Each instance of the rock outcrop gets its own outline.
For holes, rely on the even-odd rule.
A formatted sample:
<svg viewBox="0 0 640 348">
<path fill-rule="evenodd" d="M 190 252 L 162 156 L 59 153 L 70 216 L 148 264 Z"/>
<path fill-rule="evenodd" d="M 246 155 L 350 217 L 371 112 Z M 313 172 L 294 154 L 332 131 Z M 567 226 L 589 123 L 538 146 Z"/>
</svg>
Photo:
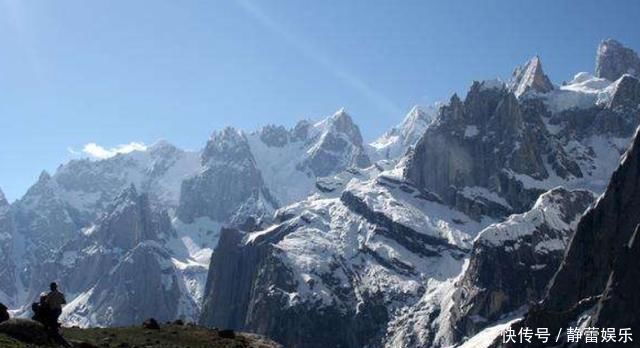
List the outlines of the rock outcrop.
<svg viewBox="0 0 640 348">
<path fill-rule="evenodd" d="M 404 174 L 405 178 L 420 187 L 438 194 L 448 203 L 476 216 L 484 215 L 503 216 L 526 211 L 542 191 L 538 188 L 526 186 L 515 177 L 522 174 L 540 182 L 557 175 L 564 179 L 583 177 L 580 167 L 565 151 L 561 145 L 549 132 L 542 117 L 547 111 L 541 100 L 528 100 L 520 101 L 504 87 L 487 88 L 483 84 L 475 81 L 463 103 L 455 94 L 448 105 L 442 107 L 438 118 L 428 129 L 411 154 Z M 478 187 L 494 192 L 502 198 L 491 201 L 475 199 L 465 192 L 465 188 L 473 190 Z"/>
<path fill-rule="evenodd" d="M 212 220 L 226 222 L 230 221 L 235 213 L 243 209 L 243 205 L 253 201 L 252 208 L 256 209 L 256 215 L 262 215 L 270 213 L 277 205 L 264 185 L 263 179 L 257 167 L 246 137 L 242 132 L 229 127 L 213 134 L 207 144 L 202 154 L 202 171 L 196 175 L 184 181 L 181 188 L 180 203 L 176 214 L 183 222 L 192 223 L 196 217 L 207 217 Z"/>
<path fill-rule="evenodd" d="M 181 315 L 179 308 L 197 307 L 194 303 L 182 303 L 189 299 L 181 273 L 174 265 L 165 242 L 176 235 L 165 211 L 157 211 L 153 209 L 146 194 L 139 194 L 132 185 L 120 195 L 97 223 L 62 248 L 53 259 L 45 262 L 41 270 L 44 279 L 58 279 L 67 292 L 80 294 L 64 308 L 62 319 L 70 324 L 85 326 L 97 326 L 132 325 L 152 316 L 165 321 L 176 319 Z"/>
<path fill-rule="evenodd" d="M 0 264 L 0 301 L 8 306 L 12 306 L 17 293 L 15 273 L 15 267 L 12 244 L 15 232 L 13 218 L 10 208 L 10 206 L 3 193 L 0 189 L 0 259 L 4 260 Z"/>
<path fill-rule="evenodd" d="M 38 322 L 26 319 L 11 319 L 0 324 L 0 333 L 27 343 L 39 345 L 47 345 L 52 343 L 44 326 Z"/>
<path fill-rule="evenodd" d="M 417 143 L 424 133 L 427 127 L 436 117 L 438 104 L 431 107 L 425 108 L 414 106 L 405 117 L 402 123 L 393 128 L 369 145 L 371 154 L 370 157 L 377 160 L 384 159 L 388 160 L 393 159 L 397 159 L 404 155 L 407 151 Z"/>
<path fill-rule="evenodd" d="M 574 232 L 580 217 L 595 198 L 591 192 L 582 190 L 569 191 L 563 188 L 555 188 L 541 195 L 532 209 L 524 214 L 510 216 L 506 221 L 492 225 L 482 231 L 474 242 L 470 257 L 469 265 L 457 283 L 451 317 L 452 332 L 458 336 L 452 339 L 458 341 L 473 335 L 489 324 L 516 311 L 523 311 L 529 304 L 537 302 L 542 299 L 548 284 L 562 261 L 566 247 Z"/>
<path fill-rule="evenodd" d="M 370 165 L 370 161 L 363 146 L 362 137 L 358 127 L 344 109 L 340 109 L 332 116 L 326 119 L 316 129 L 320 132 L 312 135 L 313 142 L 315 143 L 308 152 L 309 154 L 308 158 L 303 162 L 302 166 L 307 167 L 318 177 L 328 176 L 334 174 L 351 166 L 360 167 L 365 167 Z"/>
<path fill-rule="evenodd" d="M 542 68 L 542 64 L 539 57 L 535 56 L 522 66 L 516 68 L 513 73 L 511 81 L 509 83 L 509 90 L 519 97 L 530 91 L 541 93 L 547 93 L 554 89 L 554 87 L 550 80 L 544 72 Z"/>
<path fill-rule="evenodd" d="M 605 78 L 611 81 L 615 81 L 623 75 L 626 74 L 630 74 L 637 77 L 640 76 L 640 58 L 634 50 L 623 46 L 620 42 L 612 39 L 608 39 L 601 42 L 597 50 L 596 71 L 596 76 Z"/>
<path fill-rule="evenodd" d="M 522 321 L 514 326 L 531 328 L 546 327 L 552 332 L 576 326 L 606 328 L 631 328 L 632 333 L 640 331 L 640 323 L 636 314 L 640 309 L 640 303 L 635 293 L 638 286 L 637 269 L 638 241 L 636 237 L 640 228 L 640 216 L 636 213 L 640 207 L 640 136 L 636 133 L 635 141 L 625 154 L 619 167 L 614 173 L 605 193 L 580 221 L 561 265 L 550 286 L 549 290 L 541 304 L 531 309 Z M 616 346 L 616 342 L 601 346 Z M 531 346 L 542 345 L 538 343 Z"/>
</svg>

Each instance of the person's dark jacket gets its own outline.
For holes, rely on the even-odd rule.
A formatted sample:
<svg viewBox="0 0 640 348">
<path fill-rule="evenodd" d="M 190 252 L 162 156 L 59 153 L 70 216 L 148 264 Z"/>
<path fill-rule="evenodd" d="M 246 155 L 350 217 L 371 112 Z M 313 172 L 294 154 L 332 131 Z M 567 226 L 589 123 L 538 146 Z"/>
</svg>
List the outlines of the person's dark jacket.
<svg viewBox="0 0 640 348">
<path fill-rule="evenodd" d="M 4 304 L 0 303 L 0 323 L 6 321 L 10 319 L 10 316 L 8 312 L 8 309 Z"/>
</svg>

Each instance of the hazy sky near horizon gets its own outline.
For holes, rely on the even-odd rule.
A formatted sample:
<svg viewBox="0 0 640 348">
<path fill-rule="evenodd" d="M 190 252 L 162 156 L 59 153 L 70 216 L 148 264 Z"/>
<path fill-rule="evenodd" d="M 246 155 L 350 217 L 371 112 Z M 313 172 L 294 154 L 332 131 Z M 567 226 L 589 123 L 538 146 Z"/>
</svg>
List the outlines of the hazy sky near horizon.
<svg viewBox="0 0 640 348">
<path fill-rule="evenodd" d="M 546 72 L 555 83 L 571 79 L 576 72 L 593 71 L 596 46 L 601 39 L 612 37 L 635 49 L 640 49 L 640 2 L 636 1 L 464 1 L 298 1 L 294 0 L 178 1 L 40 1 L 0 0 L 0 186 L 11 202 L 20 197 L 44 169 L 53 173 L 58 165 L 82 155 L 83 148 L 98 156 L 109 156 L 108 150 L 124 144 L 134 147 L 164 139 L 184 149 L 201 149 L 212 131 L 230 125 L 249 131 L 270 123 L 291 126 L 302 118 L 319 119 L 344 106 L 359 126 L 368 142 L 399 122 L 413 105 L 446 101 L 454 91 L 464 95 L 472 81 L 499 77 L 507 79 L 514 67 L 534 55 L 540 55 Z"/>
</svg>

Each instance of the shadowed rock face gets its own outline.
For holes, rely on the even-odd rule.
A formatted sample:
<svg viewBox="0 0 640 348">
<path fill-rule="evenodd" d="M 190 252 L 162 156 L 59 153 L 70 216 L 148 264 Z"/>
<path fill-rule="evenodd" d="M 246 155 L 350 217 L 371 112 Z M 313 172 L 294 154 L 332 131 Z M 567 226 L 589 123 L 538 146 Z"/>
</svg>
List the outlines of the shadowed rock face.
<svg viewBox="0 0 640 348">
<path fill-rule="evenodd" d="M 603 184 L 616 164 L 609 160 L 625 150 L 614 144 L 616 138 L 630 138 L 640 122 L 640 82 L 634 76 L 624 75 L 611 85 L 609 99 L 588 108 L 571 108 L 555 112 L 550 110 L 544 95 L 530 94 L 518 99 L 504 86 L 487 85 L 487 82 L 475 82 L 463 102 L 455 94 L 448 105 L 442 107 L 437 118 L 428 128 L 409 156 L 404 169 L 404 178 L 425 190 L 436 193 L 447 203 L 476 218 L 485 215 L 500 217 L 527 211 L 541 193 L 558 185 L 569 185 L 573 182 L 600 182 L 598 190 L 604 189 Z M 469 197 L 467 192 L 479 188 L 486 189 L 504 200 Z M 609 142 L 608 147 L 616 150 L 606 155 L 597 155 L 604 147 L 597 143 L 603 139 Z M 607 163 L 605 171 L 602 163 Z"/>
<path fill-rule="evenodd" d="M 613 39 L 609 39 L 601 42 L 598 48 L 596 66 L 596 76 L 605 78 L 611 81 L 615 81 L 623 75 L 626 74 L 630 74 L 636 76 L 640 76 L 640 58 L 636 52 L 629 48 L 625 47 L 619 42 Z"/>
<path fill-rule="evenodd" d="M 590 209 L 579 222 L 577 229 L 562 263 L 550 286 L 548 293 L 541 304 L 531 309 L 522 323 L 518 323 L 516 327 L 548 327 L 552 333 L 562 327 L 576 326 L 576 322 L 580 317 L 587 327 L 630 327 L 633 333 L 640 331 L 640 322 L 637 315 L 640 309 L 637 293 L 640 282 L 638 275 L 638 244 L 637 235 L 640 228 L 640 177 L 640 137 L 637 132 L 634 142 L 623 158 L 621 165 L 615 172 L 604 195 L 598 200 L 594 208 Z"/>
<path fill-rule="evenodd" d="M 309 156 L 302 165 L 302 168 L 307 167 L 317 176 L 321 177 L 334 174 L 351 166 L 360 167 L 365 167 L 370 165 L 370 161 L 363 147 L 363 141 L 358 126 L 354 124 L 350 116 L 342 109 L 324 121 L 324 129 L 317 135 L 318 139 L 309 139 L 316 143 L 309 151 Z"/>
<path fill-rule="evenodd" d="M 465 187 L 482 187 L 497 193 L 508 202 L 500 209 L 484 209 L 481 213 L 503 216 L 511 212 L 522 212 L 529 209 L 542 190 L 525 188 L 512 174 L 523 174 L 537 180 L 544 180 L 550 176 L 549 168 L 562 178 L 581 177 L 582 173 L 578 165 L 566 154 L 561 146 L 549 133 L 541 117 L 548 112 L 540 100 L 527 100 L 520 102 L 505 88 L 485 88 L 482 83 L 475 82 L 463 103 L 455 94 L 449 105 L 441 107 L 439 117 L 428 129 L 412 153 L 404 174 L 405 178 L 420 187 L 438 194 L 449 204 L 463 209 L 467 204 L 460 192 Z M 545 166 L 548 161 L 551 167 Z"/>
<path fill-rule="evenodd" d="M 181 189 L 180 202 L 177 212 L 178 217 L 183 221 L 190 223 L 197 217 L 208 217 L 215 221 L 229 221 L 235 212 L 242 208 L 247 201 L 258 201 L 263 197 L 272 210 L 276 205 L 264 185 L 262 176 L 257 167 L 245 135 L 232 128 L 226 128 L 222 131 L 214 133 L 204 149 L 202 156 L 202 165 L 204 169 L 195 176 L 184 181 Z"/>
<path fill-rule="evenodd" d="M 492 225 L 481 232 L 474 244 L 468 267 L 458 283 L 459 287 L 453 297 L 456 304 L 452 308 L 452 325 L 459 336 L 453 339 L 456 341 L 479 332 L 483 327 L 504 315 L 540 300 L 544 295 L 548 283 L 556 271 L 562 260 L 566 246 L 573 235 L 575 225 L 585 210 L 596 199 L 591 192 L 582 190 L 569 191 L 563 188 L 556 188 L 542 195 L 531 210 L 521 215 L 513 215 L 504 222 Z"/>
<path fill-rule="evenodd" d="M 290 270 L 279 258 L 272 244 L 277 242 L 296 229 L 296 223 L 305 223 L 300 221 L 290 224 L 285 224 L 265 238 L 261 238 L 250 244 L 241 246 L 244 233 L 236 230 L 223 230 L 218 249 L 214 252 L 207 285 L 206 297 L 200 322 L 206 326 L 225 327 L 250 331 L 264 334 L 288 347 L 360 347 L 378 340 L 382 334 L 381 330 L 388 320 L 387 310 L 382 296 L 365 292 L 360 294 L 363 303 L 356 307 L 357 300 L 353 293 L 346 291 L 337 295 L 351 306 L 334 306 L 310 305 L 291 306 L 286 298 L 277 290 L 294 293 L 297 285 L 291 274 Z M 335 287 L 340 287 L 339 279 L 334 279 Z"/>
<path fill-rule="evenodd" d="M 36 277 L 39 282 L 33 285 L 33 289 L 45 289 L 48 281 L 55 279 L 62 283 L 64 292 L 78 296 L 64 308 L 62 319 L 73 324 L 85 326 L 89 325 L 112 326 L 137 324 L 148 317 L 154 317 L 166 321 L 179 317 L 178 307 L 184 299 L 181 279 L 163 242 L 175 234 L 166 211 L 157 211 L 152 208 L 147 194 L 138 194 L 133 185 L 120 194 L 94 226 L 78 235 L 54 254 L 51 259 L 42 260 Z"/>
</svg>

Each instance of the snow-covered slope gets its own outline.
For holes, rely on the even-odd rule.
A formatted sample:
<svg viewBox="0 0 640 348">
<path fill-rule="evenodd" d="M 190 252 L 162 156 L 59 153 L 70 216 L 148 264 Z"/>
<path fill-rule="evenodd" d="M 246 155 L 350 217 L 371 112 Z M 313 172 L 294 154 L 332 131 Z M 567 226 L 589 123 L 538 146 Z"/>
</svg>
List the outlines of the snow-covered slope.
<svg viewBox="0 0 640 348">
<path fill-rule="evenodd" d="M 283 127 L 267 126 L 256 132 L 251 133 L 247 137 L 251 150 L 267 187 L 277 200 L 280 205 L 286 205 L 303 199 L 314 192 L 316 178 L 331 176 L 351 167 L 360 168 L 367 167 L 370 162 L 363 145 L 362 137 L 358 128 L 344 109 L 340 109 L 334 114 L 319 122 L 300 121 L 292 130 L 287 130 Z"/>
<path fill-rule="evenodd" d="M 459 273 L 474 233 L 493 221 L 488 219 L 478 222 L 440 202 L 436 196 L 413 187 L 394 175 L 392 170 L 372 176 L 364 175 L 352 178 L 338 197 L 332 192 L 320 193 L 278 211 L 276 217 L 278 223 L 266 229 L 247 234 L 234 230 L 225 230 L 214 254 L 201 322 L 208 325 L 250 329 L 268 334 L 288 346 L 377 346 L 384 341 L 389 322 L 411 304 Z M 225 306 L 231 299 L 240 305 L 232 307 Z M 329 329 L 333 334 L 325 335 Z"/>
<path fill-rule="evenodd" d="M 59 193 L 61 198 L 72 208 L 82 213 L 88 213 L 92 217 L 101 209 L 105 208 L 122 190 L 133 184 L 139 191 L 148 193 L 157 204 L 173 208 L 178 205 L 181 185 L 184 179 L 197 173 L 200 169 L 200 156 L 198 152 L 183 151 L 165 141 L 160 141 L 143 151 L 136 151 L 126 154 L 120 154 L 108 159 L 96 161 L 88 159 L 74 160 L 60 167 L 53 177 L 60 189 Z"/>
<path fill-rule="evenodd" d="M 414 106 L 409 112 L 401 123 L 384 134 L 369 145 L 370 152 L 370 156 L 373 160 L 388 159 L 396 159 L 405 154 L 410 147 L 415 145 L 420 138 L 424 133 L 428 125 L 435 119 L 440 104 L 436 104 L 425 108 L 418 106 Z"/>
</svg>

